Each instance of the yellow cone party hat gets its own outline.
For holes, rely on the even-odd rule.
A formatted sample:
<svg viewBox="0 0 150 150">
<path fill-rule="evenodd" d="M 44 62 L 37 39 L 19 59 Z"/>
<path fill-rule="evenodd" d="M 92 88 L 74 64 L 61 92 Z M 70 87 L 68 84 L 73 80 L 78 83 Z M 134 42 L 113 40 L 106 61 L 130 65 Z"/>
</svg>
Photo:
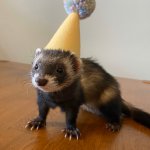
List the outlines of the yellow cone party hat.
<svg viewBox="0 0 150 150">
<path fill-rule="evenodd" d="M 80 54 L 80 36 L 79 21 L 79 17 L 77 13 L 71 13 L 62 24 L 54 35 L 52 39 L 50 41 L 45 48 L 46 49 L 57 49 L 70 50 L 72 51 L 79 56 Z"/>
<path fill-rule="evenodd" d="M 68 51 L 68 50 L 74 53 L 78 56 L 80 56 L 80 27 L 79 20 L 88 17 L 92 13 L 95 8 L 95 0 L 64 0 L 64 6 L 66 11 L 69 15 L 62 24 L 49 42 L 46 46 L 45 49 L 47 49 L 52 50 L 50 49 L 56 50 L 54 49 L 58 50 L 59 49 Z"/>
</svg>

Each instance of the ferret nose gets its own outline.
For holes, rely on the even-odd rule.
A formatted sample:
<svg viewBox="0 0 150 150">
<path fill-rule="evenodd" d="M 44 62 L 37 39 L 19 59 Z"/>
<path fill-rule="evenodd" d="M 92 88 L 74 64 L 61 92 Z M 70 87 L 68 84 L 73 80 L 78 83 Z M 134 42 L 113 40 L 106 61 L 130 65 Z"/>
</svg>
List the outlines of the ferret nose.
<svg viewBox="0 0 150 150">
<path fill-rule="evenodd" d="M 45 86 L 47 84 L 48 80 L 46 79 L 36 78 L 38 79 L 35 79 L 36 82 L 38 86 Z"/>
</svg>

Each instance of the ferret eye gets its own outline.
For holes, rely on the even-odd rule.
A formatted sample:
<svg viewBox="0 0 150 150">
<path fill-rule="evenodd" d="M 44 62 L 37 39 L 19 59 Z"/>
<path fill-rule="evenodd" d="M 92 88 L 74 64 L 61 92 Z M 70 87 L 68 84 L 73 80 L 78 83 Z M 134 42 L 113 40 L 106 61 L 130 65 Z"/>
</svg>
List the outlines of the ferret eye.
<svg viewBox="0 0 150 150">
<path fill-rule="evenodd" d="M 36 64 L 34 67 L 35 71 L 36 70 L 38 69 L 38 65 Z"/>
<path fill-rule="evenodd" d="M 56 72 L 60 74 L 62 74 L 64 72 L 63 68 L 60 67 L 56 69 Z"/>
</svg>

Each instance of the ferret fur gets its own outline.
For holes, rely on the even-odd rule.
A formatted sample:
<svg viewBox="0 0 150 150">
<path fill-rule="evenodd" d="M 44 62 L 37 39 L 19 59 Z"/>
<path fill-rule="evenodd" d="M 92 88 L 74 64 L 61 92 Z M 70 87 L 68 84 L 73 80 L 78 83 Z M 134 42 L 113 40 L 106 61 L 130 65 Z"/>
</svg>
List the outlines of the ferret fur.
<svg viewBox="0 0 150 150">
<path fill-rule="evenodd" d="M 46 117 L 50 108 L 54 108 L 58 106 L 65 112 L 66 116 L 66 127 L 70 134 L 75 130 L 74 134 L 77 133 L 76 121 L 79 109 L 81 107 L 85 109 L 98 115 L 102 114 L 105 119 L 107 120 L 109 129 L 110 127 L 114 132 L 120 128 L 122 115 L 129 117 L 148 128 L 150 128 L 150 114 L 129 104 L 122 99 L 120 90 L 119 85 L 115 78 L 108 73 L 97 63 L 91 59 L 87 58 L 77 58 L 75 55 L 68 51 L 58 50 L 44 50 L 38 49 L 35 56 L 33 63 L 31 74 L 32 74 L 32 82 L 34 86 L 37 90 L 37 95 L 39 110 L 39 116 L 32 122 L 28 126 L 36 128 L 35 120 L 42 122 L 46 122 Z M 39 129 L 42 125 L 38 127 Z"/>
</svg>

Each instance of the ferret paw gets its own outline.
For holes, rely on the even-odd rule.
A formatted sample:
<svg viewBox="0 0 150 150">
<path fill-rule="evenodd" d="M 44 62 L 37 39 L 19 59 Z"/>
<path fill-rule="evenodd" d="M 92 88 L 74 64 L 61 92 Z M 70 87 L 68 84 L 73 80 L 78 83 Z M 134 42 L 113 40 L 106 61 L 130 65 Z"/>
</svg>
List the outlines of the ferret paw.
<svg viewBox="0 0 150 150">
<path fill-rule="evenodd" d="M 63 137 L 67 138 L 68 136 L 69 140 L 72 140 L 72 138 L 76 138 L 78 140 L 81 135 L 79 129 L 78 128 L 74 128 L 70 129 L 66 128 L 61 131 L 64 132 L 65 136 Z"/>
<path fill-rule="evenodd" d="M 36 119 L 29 121 L 25 127 L 26 128 L 30 129 L 31 131 L 34 130 L 39 130 L 41 128 L 46 126 L 46 121 L 44 120 L 45 121 L 41 120 L 43 119 L 37 118 Z"/>
<path fill-rule="evenodd" d="M 120 130 L 121 126 L 119 123 L 108 123 L 107 122 L 106 127 L 109 131 L 116 132 Z"/>
</svg>

